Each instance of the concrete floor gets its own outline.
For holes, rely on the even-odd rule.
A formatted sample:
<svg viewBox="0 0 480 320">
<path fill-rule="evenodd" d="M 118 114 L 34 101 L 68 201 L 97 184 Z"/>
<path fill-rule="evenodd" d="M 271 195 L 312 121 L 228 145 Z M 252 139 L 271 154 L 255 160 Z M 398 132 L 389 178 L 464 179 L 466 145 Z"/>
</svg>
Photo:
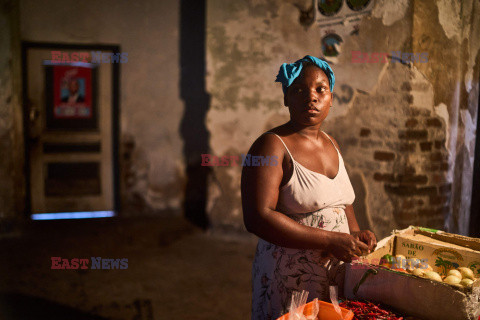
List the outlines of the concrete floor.
<svg viewBox="0 0 480 320">
<path fill-rule="evenodd" d="M 157 319 L 248 319 L 250 315 L 250 274 L 256 241 L 254 237 L 232 236 L 205 233 L 195 228 L 180 218 L 150 219 L 121 219 L 33 222 L 27 226 L 22 237 L 0 239 L 0 319 L 70 319 L 130 319 L 134 320 Z M 128 259 L 128 270 L 51 270 L 51 257 L 74 258 L 86 258 L 95 257 Z"/>
</svg>

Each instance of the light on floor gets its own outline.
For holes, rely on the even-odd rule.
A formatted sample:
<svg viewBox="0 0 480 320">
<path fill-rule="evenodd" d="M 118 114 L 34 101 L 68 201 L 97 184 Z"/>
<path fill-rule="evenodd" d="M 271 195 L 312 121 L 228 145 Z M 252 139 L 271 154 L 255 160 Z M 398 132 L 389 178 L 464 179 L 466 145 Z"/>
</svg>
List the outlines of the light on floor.
<svg viewBox="0 0 480 320">
<path fill-rule="evenodd" d="M 50 213 L 44 213 L 32 214 L 31 217 L 32 220 L 48 220 L 71 219 L 79 219 L 98 218 L 115 217 L 115 211 L 94 211 L 92 212 L 72 212 Z"/>
</svg>

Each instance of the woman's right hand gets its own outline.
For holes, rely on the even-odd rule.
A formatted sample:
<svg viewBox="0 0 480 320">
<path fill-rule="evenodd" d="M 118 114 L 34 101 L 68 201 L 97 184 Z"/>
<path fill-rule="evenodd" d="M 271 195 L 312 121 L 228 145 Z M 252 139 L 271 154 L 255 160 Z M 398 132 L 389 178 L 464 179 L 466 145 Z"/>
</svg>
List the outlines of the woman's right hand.
<svg viewBox="0 0 480 320">
<path fill-rule="evenodd" d="M 331 238 L 327 247 L 326 253 L 333 256 L 339 260 L 346 262 L 351 262 L 353 258 L 357 257 L 361 255 L 368 252 L 368 246 L 364 243 L 358 240 L 350 234 L 339 232 L 332 232 Z"/>
</svg>

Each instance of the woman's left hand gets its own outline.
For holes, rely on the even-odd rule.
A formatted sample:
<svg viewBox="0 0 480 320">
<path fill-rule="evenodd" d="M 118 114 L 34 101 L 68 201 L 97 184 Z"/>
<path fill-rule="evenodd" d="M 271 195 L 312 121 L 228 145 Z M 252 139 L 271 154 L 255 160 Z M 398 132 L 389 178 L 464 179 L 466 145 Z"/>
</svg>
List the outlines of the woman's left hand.
<svg viewBox="0 0 480 320">
<path fill-rule="evenodd" d="M 377 241 L 375 236 L 374 233 L 369 230 L 362 230 L 360 231 L 355 231 L 351 232 L 351 235 L 355 237 L 358 240 L 368 245 L 369 252 L 375 251 L 374 250 L 377 244 Z"/>
</svg>

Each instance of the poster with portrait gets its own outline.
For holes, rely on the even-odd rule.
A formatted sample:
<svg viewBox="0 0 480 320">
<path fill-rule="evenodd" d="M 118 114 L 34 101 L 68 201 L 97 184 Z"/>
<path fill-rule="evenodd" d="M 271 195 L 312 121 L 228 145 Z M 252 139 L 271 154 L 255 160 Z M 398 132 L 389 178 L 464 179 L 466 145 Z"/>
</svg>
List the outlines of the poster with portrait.
<svg viewBox="0 0 480 320">
<path fill-rule="evenodd" d="M 46 66 L 46 125 L 47 129 L 77 130 L 87 130 L 98 129 L 98 118 L 96 104 L 96 70 L 95 66 L 87 63 L 74 63 L 57 65 L 53 64 Z"/>
</svg>

